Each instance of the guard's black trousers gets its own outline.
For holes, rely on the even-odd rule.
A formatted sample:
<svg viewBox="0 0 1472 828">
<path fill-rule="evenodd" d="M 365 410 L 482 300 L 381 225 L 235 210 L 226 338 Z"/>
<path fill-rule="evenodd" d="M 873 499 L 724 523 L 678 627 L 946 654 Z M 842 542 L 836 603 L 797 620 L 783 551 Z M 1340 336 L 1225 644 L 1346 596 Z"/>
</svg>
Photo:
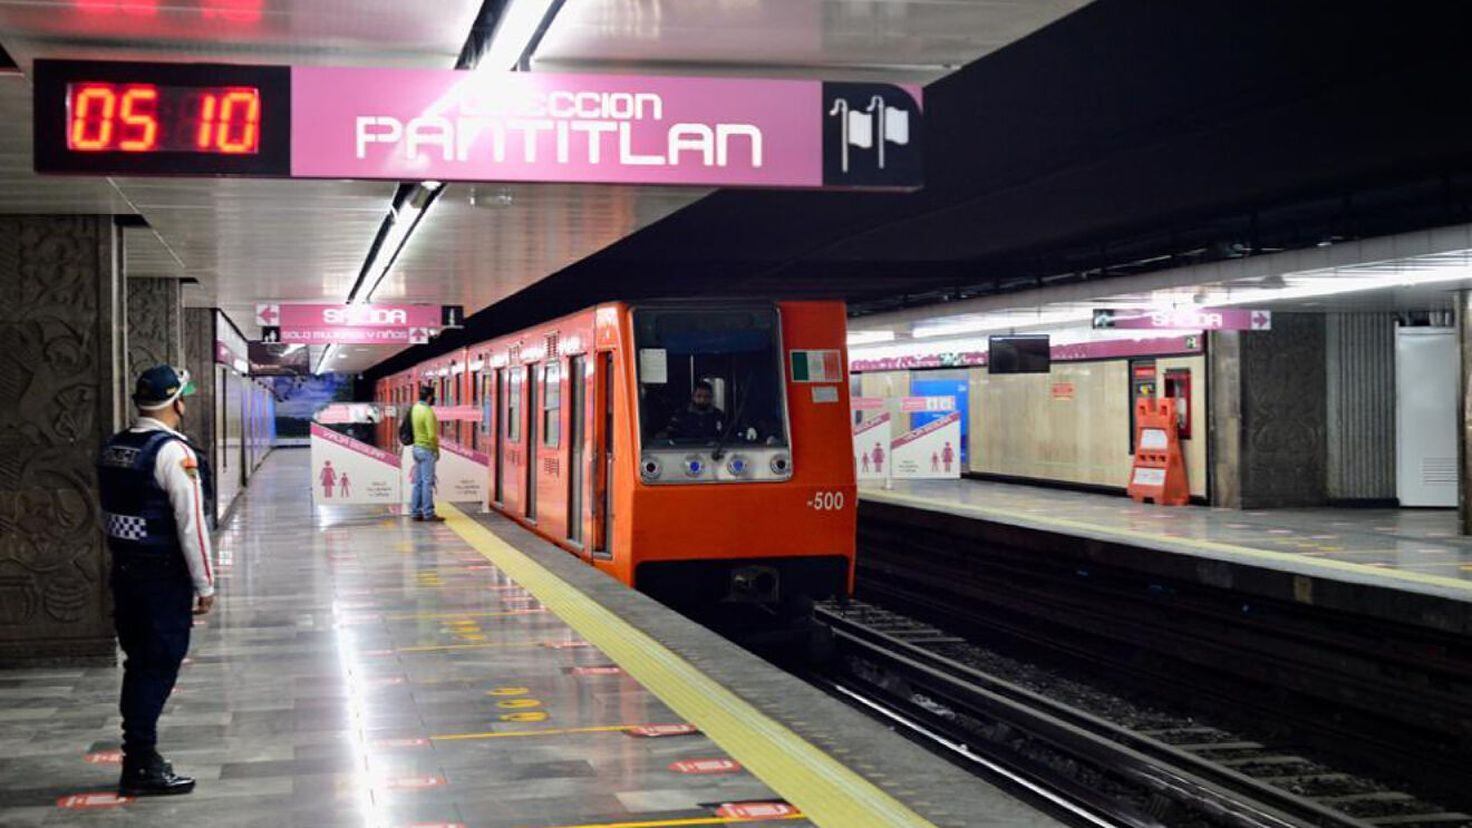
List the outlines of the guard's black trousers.
<svg viewBox="0 0 1472 828">
<path fill-rule="evenodd" d="M 126 656 L 120 705 L 123 727 L 123 750 L 125 757 L 140 760 L 151 756 L 156 750 L 158 720 L 165 703 L 173 689 L 181 663 L 187 652 L 190 638 L 194 590 L 187 573 L 171 567 L 166 572 L 144 571 L 122 564 L 115 564 L 112 579 L 115 604 L 115 624 L 120 644 Z"/>
</svg>

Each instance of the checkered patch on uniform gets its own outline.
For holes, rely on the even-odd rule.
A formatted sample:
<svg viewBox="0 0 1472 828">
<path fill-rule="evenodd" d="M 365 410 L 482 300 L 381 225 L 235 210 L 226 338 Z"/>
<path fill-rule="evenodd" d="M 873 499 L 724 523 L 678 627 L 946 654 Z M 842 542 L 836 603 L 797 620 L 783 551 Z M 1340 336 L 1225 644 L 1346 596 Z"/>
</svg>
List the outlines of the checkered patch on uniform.
<svg viewBox="0 0 1472 828">
<path fill-rule="evenodd" d="M 143 540 L 147 533 L 147 527 L 146 520 L 141 517 L 103 513 L 105 530 L 109 536 L 117 539 L 139 541 Z"/>
</svg>

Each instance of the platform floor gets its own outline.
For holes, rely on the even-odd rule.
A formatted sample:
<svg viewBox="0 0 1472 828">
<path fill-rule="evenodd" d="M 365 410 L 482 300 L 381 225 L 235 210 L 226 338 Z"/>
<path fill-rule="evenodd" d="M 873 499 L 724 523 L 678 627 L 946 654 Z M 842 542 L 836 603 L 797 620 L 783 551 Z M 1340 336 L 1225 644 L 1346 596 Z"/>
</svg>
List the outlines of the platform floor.
<svg viewBox="0 0 1472 828">
<path fill-rule="evenodd" d="M 654 605 L 561 552 L 547 554 L 548 569 L 518 558 L 509 569 L 492 562 L 485 548 L 501 542 L 485 524 L 457 512 L 449 524 L 427 525 L 347 510 L 314 512 L 307 494 L 307 452 L 291 450 L 271 454 L 217 544 L 221 602 L 202 623 L 161 726 L 161 748 L 181 772 L 200 778 L 192 796 L 119 802 L 112 792 L 118 770 L 117 668 L 0 670 L 0 824 L 7 826 L 90 824 L 324 826 L 565 826 L 617 828 L 722 824 L 1053 825 L 1051 821 L 995 791 L 980 807 L 964 793 L 941 804 L 923 802 L 927 780 L 945 790 L 991 790 L 938 758 L 931 773 L 906 750 L 920 751 L 876 723 L 868 736 L 843 717 L 860 715 L 817 693 L 836 710 L 839 740 L 823 749 L 852 752 L 844 760 L 875 779 L 889 772 L 884 757 L 915 767 L 922 781 L 910 786 L 917 805 L 953 819 L 924 819 L 834 759 L 719 688 L 702 687 L 696 667 L 608 620 L 590 600 L 550 571 L 566 564 L 596 590 L 610 589 Z M 781 787 L 796 801 L 787 778 L 815 768 L 856 788 L 814 802 L 852 810 L 856 801 L 873 807 L 873 819 L 840 820 L 783 809 Z M 689 680 L 663 694 L 688 711 L 723 708 L 693 733 L 647 736 L 641 727 L 694 728 L 634 675 L 685 675 Z M 628 662 L 627 670 L 563 620 L 581 614 Z M 758 667 L 715 653 L 709 658 L 750 676 Z M 680 619 L 690 638 L 710 644 L 711 633 Z M 861 756 L 871 749 L 886 754 L 875 766 Z M 755 681 L 794 681 L 790 676 L 756 676 Z M 779 687 L 772 691 L 789 701 L 798 693 Z M 794 715 L 821 720 L 808 708 Z M 497 555 L 522 555 L 505 545 Z"/>
<path fill-rule="evenodd" d="M 1119 540 L 1170 552 L 1250 563 L 1305 574 L 1380 585 L 1472 602 L 1472 538 L 1457 535 L 1455 510 L 1410 509 L 1292 508 L 1247 511 L 1200 506 L 1165 507 L 1137 503 L 1120 496 L 969 479 L 945 481 L 895 481 L 890 489 L 866 485 L 860 489 L 860 499 L 921 508 L 1108 540 Z"/>
</svg>

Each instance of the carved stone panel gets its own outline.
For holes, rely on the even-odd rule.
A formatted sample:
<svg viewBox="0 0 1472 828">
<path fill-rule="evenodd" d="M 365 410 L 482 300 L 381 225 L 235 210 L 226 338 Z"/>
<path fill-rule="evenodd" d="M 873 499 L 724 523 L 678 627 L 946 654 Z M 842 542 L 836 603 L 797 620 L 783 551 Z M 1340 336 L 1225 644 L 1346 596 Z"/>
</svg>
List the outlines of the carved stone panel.
<svg viewBox="0 0 1472 828">
<path fill-rule="evenodd" d="M 117 426 L 117 375 L 122 356 L 122 333 L 115 314 L 120 289 L 115 232 L 109 218 L 90 216 L 0 216 L 0 663 L 111 659 L 114 653 L 105 546 L 99 529 L 94 461 L 102 440 Z"/>
<path fill-rule="evenodd" d="M 150 367 L 161 364 L 181 365 L 183 361 L 182 346 L 182 300 L 181 283 L 176 279 L 153 278 L 131 278 L 126 280 L 127 296 L 127 320 L 128 384 L 130 389 L 138 374 Z"/>
</svg>

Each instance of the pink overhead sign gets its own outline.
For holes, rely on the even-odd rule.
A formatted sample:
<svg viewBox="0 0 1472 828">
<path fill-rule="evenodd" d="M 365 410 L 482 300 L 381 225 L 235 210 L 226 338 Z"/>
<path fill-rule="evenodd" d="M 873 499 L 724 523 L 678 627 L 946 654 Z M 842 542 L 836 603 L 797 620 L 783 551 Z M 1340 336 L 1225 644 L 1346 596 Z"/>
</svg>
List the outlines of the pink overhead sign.
<svg viewBox="0 0 1472 828">
<path fill-rule="evenodd" d="M 292 67 L 290 172 L 293 177 L 463 181 L 520 181 L 778 187 L 845 187 L 912 189 L 921 185 L 921 107 L 918 87 L 801 80 L 476 72 L 446 70 Z"/>
<path fill-rule="evenodd" d="M 1094 311 L 1093 328 L 1100 329 L 1187 330 L 1222 331 L 1254 331 L 1271 329 L 1271 311 L 1236 308 L 1210 308 L 1185 307 L 1157 309 L 1146 308 L 1132 309 L 1103 309 Z"/>
<path fill-rule="evenodd" d="M 282 327 L 280 331 L 280 342 L 288 344 L 326 345 L 331 344 L 372 345 L 409 345 L 428 341 L 429 328 L 348 327 L 344 326 L 319 326 L 304 328 L 292 328 Z"/>
<path fill-rule="evenodd" d="M 417 327 L 434 328 L 440 325 L 440 306 L 423 304 L 368 304 L 350 305 L 338 303 L 334 304 L 282 304 L 264 307 L 274 308 L 280 319 L 273 323 L 284 328 L 366 327 L 370 328 Z"/>
</svg>

